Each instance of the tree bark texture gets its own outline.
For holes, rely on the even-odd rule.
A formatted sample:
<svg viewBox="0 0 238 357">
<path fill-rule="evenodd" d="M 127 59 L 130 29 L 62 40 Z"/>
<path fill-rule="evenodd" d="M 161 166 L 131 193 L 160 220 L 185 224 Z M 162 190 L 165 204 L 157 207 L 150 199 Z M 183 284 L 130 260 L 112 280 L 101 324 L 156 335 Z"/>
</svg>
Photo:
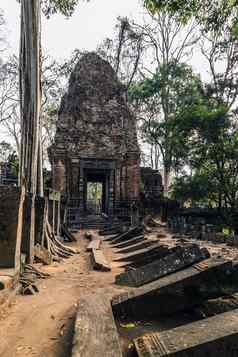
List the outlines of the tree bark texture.
<svg viewBox="0 0 238 357">
<path fill-rule="evenodd" d="M 40 169 L 41 163 L 39 162 L 40 138 L 41 127 L 40 122 L 41 95 L 40 74 L 40 0 L 21 0 L 21 32 L 20 55 L 20 98 L 21 120 L 21 144 L 20 167 L 20 185 L 25 191 L 31 195 L 31 213 L 30 215 L 28 245 L 28 261 L 32 263 L 35 235 L 35 199 L 37 192 L 41 191 L 38 186 L 42 179 L 38 176 L 42 174 Z"/>
</svg>

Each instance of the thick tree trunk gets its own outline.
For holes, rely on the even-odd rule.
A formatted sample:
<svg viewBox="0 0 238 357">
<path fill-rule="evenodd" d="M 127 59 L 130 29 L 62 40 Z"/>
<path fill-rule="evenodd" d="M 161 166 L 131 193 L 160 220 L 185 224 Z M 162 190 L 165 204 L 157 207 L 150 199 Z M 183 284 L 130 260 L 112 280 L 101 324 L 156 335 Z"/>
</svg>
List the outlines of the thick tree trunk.
<svg viewBox="0 0 238 357">
<path fill-rule="evenodd" d="M 20 93 L 21 115 L 21 145 L 20 168 L 20 185 L 26 192 L 31 194 L 31 205 L 29 237 L 27 237 L 28 242 L 28 261 L 32 263 L 35 237 L 35 200 L 37 192 L 39 192 L 38 185 L 42 180 L 39 176 L 41 173 L 39 160 L 40 124 L 41 93 L 40 78 L 40 0 L 28 1 L 30 0 L 21 0 L 21 35 L 20 58 Z"/>
</svg>

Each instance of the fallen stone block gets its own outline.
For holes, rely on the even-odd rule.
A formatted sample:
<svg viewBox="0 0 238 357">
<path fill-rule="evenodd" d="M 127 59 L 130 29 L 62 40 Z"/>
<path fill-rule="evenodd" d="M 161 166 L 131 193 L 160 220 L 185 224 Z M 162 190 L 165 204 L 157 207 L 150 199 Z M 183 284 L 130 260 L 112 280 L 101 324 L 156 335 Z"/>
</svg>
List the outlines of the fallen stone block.
<svg viewBox="0 0 238 357">
<path fill-rule="evenodd" d="M 171 356 L 186 357 L 190 356 L 195 357 L 202 357 L 200 356 L 213 357 L 218 356 L 231 357 L 238 356 L 238 309 L 192 323 L 187 324 L 170 330 L 145 335 L 134 340 L 134 342 L 138 357 L 154 357 Z"/>
<path fill-rule="evenodd" d="M 100 230 L 98 231 L 99 235 L 105 235 L 110 234 L 111 231 L 113 231 L 117 230 L 121 232 L 122 232 L 123 229 L 125 229 L 123 225 L 120 223 L 113 223 L 115 224 L 111 224 L 107 226 Z"/>
<path fill-rule="evenodd" d="M 155 243 L 149 247 L 142 249 L 139 250 L 133 253 L 124 254 L 123 256 L 115 259 L 113 260 L 117 261 L 130 261 L 139 260 L 139 259 L 150 255 L 150 253 L 157 251 L 159 251 L 161 247 L 161 244 L 159 243 Z"/>
<path fill-rule="evenodd" d="M 180 247 L 172 254 L 170 254 L 161 259 L 136 269 L 132 269 L 126 272 L 120 274 L 116 276 L 116 284 L 121 285 L 125 285 L 134 287 L 138 287 L 151 282 L 160 278 L 167 275 L 185 268 L 202 260 L 206 259 L 210 257 L 210 255 L 207 249 L 200 249 L 198 245 L 194 244 L 190 244 L 184 247 Z"/>
<path fill-rule="evenodd" d="M 99 231 L 99 235 L 104 236 L 112 235 L 121 233 L 121 229 L 119 226 L 118 228 L 114 228 L 106 230 Z"/>
<path fill-rule="evenodd" d="M 97 250 L 100 249 L 101 241 L 100 239 L 95 239 L 91 241 L 87 247 L 86 251 L 87 250 L 88 251 L 92 251 L 93 249 Z"/>
<path fill-rule="evenodd" d="M 133 238 L 131 238 L 123 242 L 118 243 L 112 246 L 114 248 L 122 248 L 130 246 L 134 244 L 145 240 L 145 239 L 144 235 L 141 235 L 137 236 Z"/>
<path fill-rule="evenodd" d="M 112 306 L 115 316 L 154 316 L 169 315 L 175 312 L 190 308 L 210 297 L 215 295 L 215 287 L 220 288 L 227 277 L 231 273 L 232 267 L 232 262 L 227 260 L 211 258 L 196 264 L 181 271 L 169 275 L 147 284 L 133 289 L 129 292 L 120 295 L 113 298 L 112 302 Z M 222 296 L 221 289 L 217 289 L 218 293 Z"/>
<path fill-rule="evenodd" d="M 112 311 L 109 298 L 101 294 L 90 294 L 92 295 L 87 295 L 80 299 L 78 306 L 78 310 L 75 323 L 74 337 L 73 342 L 72 357 L 122 357 L 122 353 L 119 338 Z"/>
<path fill-rule="evenodd" d="M 204 316 L 209 317 L 211 317 L 221 313 L 223 313 L 237 309 L 238 309 L 238 293 L 236 293 L 231 295 L 227 295 L 214 299 L 210 299 L 205 301 L 196 308 L 195 307 L 193 311 L 200 317 L 198 318 L 204 318 Z"/>
<path fill-rule="evenodd" d="M 113 244 L 125 241 L 129 239 L 137 236 L 143 234 L 143 227 L 141 226 L 136 226 L 138 227 L 134 227 L 125 232 L 126 233 L 121 234 L 112 240 Z"/>
<path fill-rule="evenodd" d="M 161 245 L 159 249 L 154 250 L 150 251 L 150 254 L 142 255 L 141 257 L 137 257 L 137 259 L 132 261 L 130 261 L 126 264 L 122 265 L 124 266 L 126 270 L 138 268 L 153 262 L 162 258 L 168 255 L 168 254 L 172 254 L 175 250 L 177 248 L 167 248 L 169 247 L 165 245 Z"/>
<path fill-rule="evenodd" d="M 116 253 L 121 254 L 125 254 L 135 252 L 141 249 L 143 249 L 151 246 L 155 244 L 155 242 L 151 240 L 145 239 L 143 241 L 137 242 L 137 243 L 121 249 L 116 251 Z"/>
<path fill-rule="evenodd" d="M 110 271 L 111 269 L 110 265 L 106 259 L 102 251 L 100 250 L 92 249 L 92 257 L 93 267 L 95 270 L 106 271 Z"/>
<path fill-rule="evenodd" d="M 101 240 L 104 241 L 109 242 L 109 243 L 121 235 L 122 234 L 113 234 L 111 235 L 105 236 L 101 236 Z"/>
</svg>

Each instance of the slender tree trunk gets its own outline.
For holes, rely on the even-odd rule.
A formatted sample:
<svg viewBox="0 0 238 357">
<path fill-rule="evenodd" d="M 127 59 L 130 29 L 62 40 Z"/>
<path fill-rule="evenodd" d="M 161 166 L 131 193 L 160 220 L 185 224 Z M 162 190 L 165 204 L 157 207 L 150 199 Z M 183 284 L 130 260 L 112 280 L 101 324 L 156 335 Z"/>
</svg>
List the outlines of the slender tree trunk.
<svg viewBox="0 0 238 357">
<path fill-rule="evenodd" d="M 21 144 L 20 167 L 20 185 L 26 192 L 31 194 L 29 232 L 29 237 L 27 237 L 28 253 L 28 261 L 32 263 L 33 257 L 33 251 L 35 239 L 35 200 L 38 189 L 37 188 L 38 184 L 42 180 L 37 176 L 40 174 L 39 165 L 40 121 L 41 96 L 40 75 L 40 0 L 21 0 L 21 34 L 20 57 L 20 94 L 21 116 Z"/>
<path fill-rule="evenodd" d="M 165 167 L 164 166 L 163 178 L 164 192 L 164 196 L 167 197 L 168 197 L 169 186 L 170 174 L 169 170 Z"/>
<path fill-rule="evenodd" d="M 41 134 L 42 132 L 40 127 L 40 137 L 38 149 L 38 159 L 37 176 L 37 195 L 40 195 L 38 196 L 42 197 L 44 196 L 44 192 L 43 175 L 43 152 L 42 145 Z"/>
</svg>

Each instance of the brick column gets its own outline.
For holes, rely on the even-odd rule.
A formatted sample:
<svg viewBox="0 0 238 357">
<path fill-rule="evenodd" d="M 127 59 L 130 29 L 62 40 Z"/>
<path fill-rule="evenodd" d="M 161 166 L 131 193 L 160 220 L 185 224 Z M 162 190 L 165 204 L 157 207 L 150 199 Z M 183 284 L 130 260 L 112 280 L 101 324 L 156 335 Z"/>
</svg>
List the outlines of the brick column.
<svg viewBox="0 0 238 357">
<path fill-rule="evenodd" d="M 110 173 L 108 180 L 109 186 L 109 197 L 108 208 L 108 212 L 109 216 L 113 215 L 114 209 L 114 178 L 114 170 L 111 170 Z"/>
<path fill-rule="evenodd" d="M 63 194 L 67 193 L 66 192 L 66 172 L 64 160 L 63 160 L 59 158 L 54 158 L 53 167 L 53 183 L 52 185 L 54 190 L 61 192 Z"/>
<path fill-rule="evenodd" d="M 84 170 L 82 164 L 83 163 L 80 163 L 80 167 L 79 180 L 79 191 L 80 207 L 80 213 L 83 213 L 84 211 Z"/>
<path fill-rule="evenodd" d="M 137 200 L 139 199 L 140 181 L 140 158 L 138 153 L 137 153 L 132 152 L 127 154 L 127 199 L 130 200 Z"/>
</svg>

